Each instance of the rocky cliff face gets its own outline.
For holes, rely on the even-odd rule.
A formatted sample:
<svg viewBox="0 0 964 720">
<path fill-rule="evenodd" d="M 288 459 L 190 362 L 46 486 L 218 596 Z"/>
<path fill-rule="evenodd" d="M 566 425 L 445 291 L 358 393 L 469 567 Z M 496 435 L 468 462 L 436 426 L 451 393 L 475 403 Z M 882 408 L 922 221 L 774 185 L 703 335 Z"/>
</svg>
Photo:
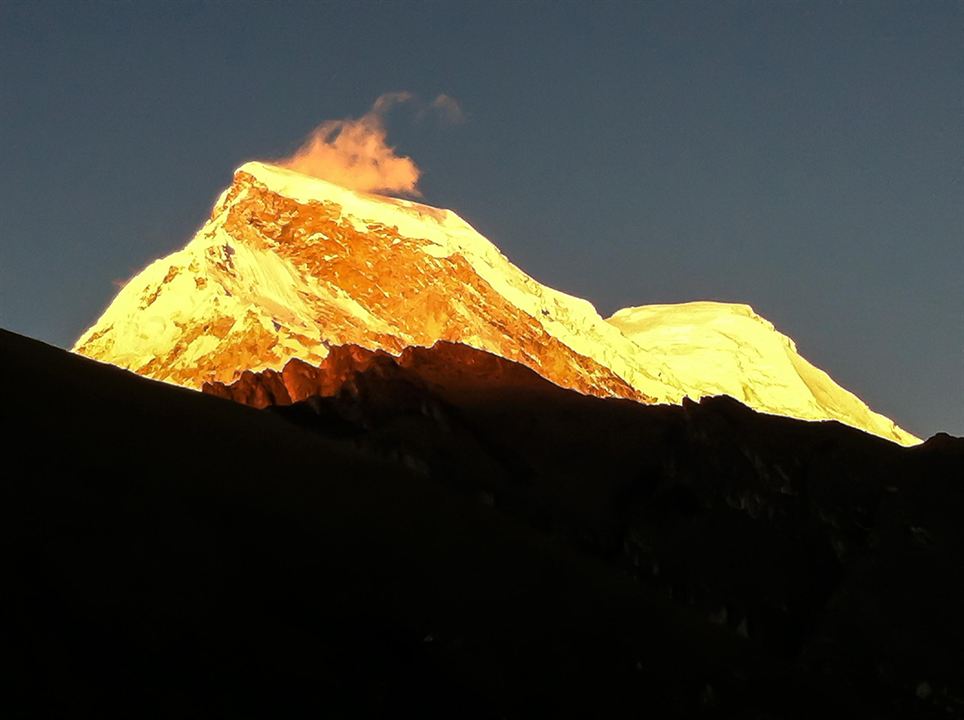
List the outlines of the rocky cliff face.
<svg viewBox="0 0 964 720">
<path fill-rule="evenodd" d="M 429 346 L 440 340 L 470 346 L 521 363 L 556 384 L 591 395 L 667 403 L 734 390 L 741 401 L 764 411 L 808 419 L 834 419 L 905 444 L 917 440 L 824 376 L 818 391 L 800 376 L 799 365 L 783 363 L 778 372 L 760 371 L 760 360 L 771 356 L 754 350 L 757 337 L 730 337 L 730 344 L 714 345 L 722 355 L 740 359 L 724 366 L 694 363 L 701 348 L 678 333 L 674 343 L 653 343 L 625 331 L 621 313 L 606 323 L 589 303 L 541 285 L 509 262 L 496 247 L 453 213 L 408 201 L 353 192 L 317 179 L 261 163 L 249 163 L 240 168 L 214 207 L 211 218 L 184 249 L 156 261 L 130 281 L 95 325 L 78 339 L 74 351 L 163 380 L 199 389 L 205 382 L 232 383 L 246 371 L 280 370 L 294 357 L 315 366 L 326 358 L 330 346 L 352 344 L 397 355 L 408 346 Z M 671 324 L 690 315 L 684 306 L 657 306 Z"/>
<path fill-rule="evenodd" d="M 257 372 L 245 371 L 235 382 L 228 384 L 216 382 L 205 383 L 201 389 L 206 393 L 258 408 L 284 406 L 318 397 L 326 398 L 345 393 L 358 397 L 361 383 L 374 377 L 385 383 L 406 383 L 453 392 L 457 388 L 483 388 L 489 385 L 504 388 L 534 389 L 545 386 L 545 380 L 524 366 L 463 345 L 441 341 L 430 347 L 407 347 L 397 357 L 380 350 L 373 351 L 357 346 L 333 346 L 324 360 L 316 367 L 297 359 L 290 360 L 281 371 L 267 370 Z"/>
</svg>

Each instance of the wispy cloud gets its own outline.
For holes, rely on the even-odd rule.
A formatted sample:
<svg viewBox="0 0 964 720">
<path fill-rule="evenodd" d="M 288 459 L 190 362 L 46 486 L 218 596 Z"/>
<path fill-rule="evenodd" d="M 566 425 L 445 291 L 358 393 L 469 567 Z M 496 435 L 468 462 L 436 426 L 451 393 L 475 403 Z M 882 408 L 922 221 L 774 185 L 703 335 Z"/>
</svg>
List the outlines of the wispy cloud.
<svg viewBox="0 0 964 720">
<path fill-rule="evenodd" d="M 439 95 L 430 103 L 429 108 L 433 111 L 438 114 L 443 121 L 453 124 L 460 124 L 466 121 L 466 117 L 460 103 L 454 98 L 444 93 Z"/>
<path fill-rule="evenodd" d="M 428 104 L 420 103 L 412 93 L 401 91 L 384 94 L 377 98 L 368 112 L 358 118 L 348 118 L 325 121 L 313 130 L 305 141 L 292 156 L 276 161 L 281 165 L 352 189 L 371 192 L 396 193 L 416 196 L 421 195 L 417 185 L 422 171 L 412 158 L 398 154 L 388 142 L 385 121 L 386 114 L 395 107 L 402 104 L 422 105 L 418 110 L 419 118 L 426 113 L 436 114 L 444 123 L 457 124 L 465 121 L 465 115 L 458 101 L 446 94 L 441 94 Z"/>
</svg>

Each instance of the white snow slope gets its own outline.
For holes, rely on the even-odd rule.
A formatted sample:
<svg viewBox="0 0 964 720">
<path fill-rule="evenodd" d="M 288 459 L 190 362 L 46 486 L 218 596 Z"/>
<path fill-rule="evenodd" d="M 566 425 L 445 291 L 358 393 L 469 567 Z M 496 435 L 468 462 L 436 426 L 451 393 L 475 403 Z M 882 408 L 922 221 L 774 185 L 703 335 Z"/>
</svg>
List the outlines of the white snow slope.
<svg viewBox="0 0 964 720">
<path fill-rule="evenodd" d="M 618 311 L 607 320 L 639 346 L 641 352 L 651 359 L 658 376 L 671 376 L 673 385 L 693 400 L 706 395 L 728 395 L 751 407 L 768 413 L 812 420 L 833 419 L 909 445 L 920 441 L 885 417 L 872 411 L 857 397 L 835 383 L 826 372 L 814 366 L 799 354 L 793 340 L 777 331 L 771 323 L 754 312 L 749 305 L 699 301 L 689 303 L 630 307 Z"/>
</svg>

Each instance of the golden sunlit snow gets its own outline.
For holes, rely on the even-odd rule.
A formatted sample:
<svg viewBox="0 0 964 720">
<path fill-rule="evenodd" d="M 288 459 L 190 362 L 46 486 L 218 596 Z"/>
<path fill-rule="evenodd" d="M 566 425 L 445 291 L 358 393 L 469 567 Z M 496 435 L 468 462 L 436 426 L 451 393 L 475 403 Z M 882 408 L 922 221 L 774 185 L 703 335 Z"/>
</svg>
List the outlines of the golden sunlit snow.
<svg viewBox="0 0 964 720">
<path fill-rule="evenodd" d="M 794 343 L 746 306 L 704 302 L 629 308 L 604 321 L 590 303 L 541 285 L 509 262 L 499 250 L 454 213 L 408 201 L 361 193 L 275 166 L 249 162 L 237 170 L 232 184 L 219 198 L 208 221 L 185 248 L 151 264 L 125 286 L 99 320 L 76 343 L 74 351 L 155 378 L 195 388 L 208 381 L 232 382 L 245 370 L 281 369 L 292 357 L 316 363 L 326 356 L 328 346 L 352 343 L 397 354 L 410 345 L 430 345 L 439 340 L 463 343 L 525 364 L 556 384 L 594 395 L 632 398 L 640 401 L 678 403 L 682 398 L 727 394 L 763 412 L 814 420 L 833 419 L 907 445 L 919 441 L 871 409 L 797 354 Z"/>
</svg>

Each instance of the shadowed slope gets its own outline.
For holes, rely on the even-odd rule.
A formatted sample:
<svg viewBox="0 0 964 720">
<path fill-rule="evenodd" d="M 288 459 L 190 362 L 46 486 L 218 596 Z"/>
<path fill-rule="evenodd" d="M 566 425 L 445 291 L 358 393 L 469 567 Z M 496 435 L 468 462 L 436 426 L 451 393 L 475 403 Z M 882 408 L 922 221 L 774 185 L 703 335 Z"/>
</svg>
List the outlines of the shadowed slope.
<svg viewBox="0 0 964 720">
<path fill-rule="evenodd" d="M 394 461 L 299 429 L 281 418 L 146 379 L 4 332 L 0 336 L 0 373 L 18 379 L 5 393 L 7 452 L 20 454 L 2 482 L 4 546 L 10 554 L 7 596 L 14 610 L 5 623 L 4 653 L 15 671 L 2 701 L 6 716 L 262 717 L 284 715 L 491 717 L 526 715 L 541 710 L 617 713 L 651 691 L 646 707 L 688 706 L 709 677 L 745 653 L 718 632 L 707 631 L 642 593 L 632 580 Z"/>
<path fill-rule="evenodd" d="M 282 715 L 531 717 L 536 715 L 809 717 L 828 708 L 878 717 L 941 716 L 960 694 L 960 592 L 961 442 L 945 436 L 909 451 L 833 423 L 804 423 L 756 414 L 728 400 L 656 408 L 564 391 L 513 364 L 456 346 L 411 350 L 407 366 L 392 362 L 342 363 L 333 395 L 263 412 L 151 381 L 3 332 L 0 337 L 9 455 L 20 454 L 0 486 L 12 605 L 3 645 L 15 669 L 6 715 L 262 717 Z"/>
<path fill-rule="evenodd" d="M 512 516 L 563 538 L 636 576 L 640 585 L 767 653 L 790 663 L 800 678 L 827 671 L 835 683 L 858 687 L 866 710 L 900 716 L 936 708 L 958 712 L 963 679 L 955 670 L 964 663 L 964 626 L 953 609 L 964 602 L 964 578 L 958 558 L 964 550 L 964 533 L 957 524 L 964 511 L 964 441 L 940 435 L 917 448 L 906 449 L 835 422 L 806 422 L 758 414 L 727 397 L 654 408 L 623 400 L 594 398 L 559 389 L 524 367 L 464 346 L 441 343 L 432 348 L 408 348 L 398 359 L 353 348 L 332 348 L 333 367 L 294 363 L 281 374 L 249 374 L 232 387 L 210 388 L 240 401 L 258 395 L 258 388 L 279 381 L 296 405 L 274 409 L 304 427 L 334 428 L 370 451 L 402 458 L 413 468 L 479 498 Z M 916 697 L 916 687 L 923 681 L 934 690 L 928 706 Z"/>
</svg>

